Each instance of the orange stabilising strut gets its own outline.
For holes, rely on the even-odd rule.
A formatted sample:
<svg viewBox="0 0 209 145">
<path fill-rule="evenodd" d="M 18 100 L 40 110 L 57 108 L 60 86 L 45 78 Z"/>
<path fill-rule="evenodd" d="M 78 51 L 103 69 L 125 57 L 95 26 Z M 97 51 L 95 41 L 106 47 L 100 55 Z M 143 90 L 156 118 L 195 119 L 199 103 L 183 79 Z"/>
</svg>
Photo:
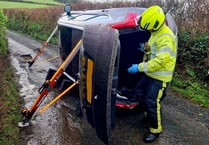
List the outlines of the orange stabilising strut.
<svg viewBox="0 0 209 145">
<path fill-rule="evenodd" d="M 58 30 L 58 26 L 57 25 L 51 34 L 48 38 L 47 41 L 46 41 L 43 43 L 41 48 L 38 48 L 37 52 L 35 56 L 32 60 L 28 62 L 29 64 L 29 68 L 32 66 L 37 59 L 39 55 L 40 56 L 41 55 L 45 47 L 46 47 L 53 36 L 57 31 Z"/>
<path fill-rule="evenodd" d="M 48 104 L 43 108 L 41 109 L 39 113 L 45 112 L 44 111 L 58 100 L 71 89 L 78 84 L 78 81 L 77 81 L 72 78 L 64 71 L 67 67 L 69 64 L 73 59 L 78 52 L 80 48 L 81 41 L 80 39 L 74 48 L 73 48 L 71 52 L 67 57 L 63 63 L 62 63 L 54 74 L 51 78 L 50 80 L 46 80 L 43 85 L 42 85 L 38 91 L 40 93 L 30 109 L 29 111 L 27 108 L 23 108 L 22 112 L 21 110 L 22 117 L 22 121 L 18 123 L 19 127 L 24 127 L 29 125 L 29 122 L 36 111 L 44 99 L 48 94 L 52 88 L 54 88 L 55 85 L 57 81 L 60 77 L 60 76 L 64 74 L 65 75 L 72 80 L 73 80 L 74 83 L 70 86 L 64 91 L 59 95 L 56 97 Z"/>
</svg>

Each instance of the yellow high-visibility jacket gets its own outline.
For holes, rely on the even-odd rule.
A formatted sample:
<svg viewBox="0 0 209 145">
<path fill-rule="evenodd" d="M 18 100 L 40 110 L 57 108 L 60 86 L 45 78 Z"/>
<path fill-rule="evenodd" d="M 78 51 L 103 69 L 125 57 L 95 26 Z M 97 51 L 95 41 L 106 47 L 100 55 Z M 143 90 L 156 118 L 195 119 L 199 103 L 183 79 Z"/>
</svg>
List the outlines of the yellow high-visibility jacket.
<svg viewBox="0 0 209 145">
<path fill-rule="evenodd" d="M 138 67 L 140 72 L 145 72 L 145 74 L 152 78 L 166 82 L 170 82 L 172 80 L 173 74 L 175 68 L 177 55 L 177 44 L 176 39 L 172 31 L 165 25 L 163 25 L 158 31 L 154 32 L 152 32 L 150 38 L 148 42 L 148 46 L 150 47 L 150 51 L 148 54 L 148 61 L 146 62 L 139 63 Z"/>
</svg>

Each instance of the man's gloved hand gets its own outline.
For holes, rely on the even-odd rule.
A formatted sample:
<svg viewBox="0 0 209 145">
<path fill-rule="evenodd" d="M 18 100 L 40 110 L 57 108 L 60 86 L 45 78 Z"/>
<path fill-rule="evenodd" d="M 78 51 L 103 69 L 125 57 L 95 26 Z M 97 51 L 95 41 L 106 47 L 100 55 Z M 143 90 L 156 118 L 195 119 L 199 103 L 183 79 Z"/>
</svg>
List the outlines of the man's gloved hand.
<svg viewBox="0 0 209 145">
<path fill-rule="evenodd" d="M 132 66 L 128 68 L 128 72 L 132 74 L 137 73 L 139 71 L 138 64 L 132 64 Z"/>
</svg>

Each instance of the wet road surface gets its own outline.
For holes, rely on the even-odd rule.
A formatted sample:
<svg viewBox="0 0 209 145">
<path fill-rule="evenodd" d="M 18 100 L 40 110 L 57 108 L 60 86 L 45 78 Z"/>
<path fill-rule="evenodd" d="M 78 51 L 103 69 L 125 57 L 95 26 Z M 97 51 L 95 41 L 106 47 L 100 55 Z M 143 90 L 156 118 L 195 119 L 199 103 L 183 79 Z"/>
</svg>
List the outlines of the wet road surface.
<svg viewBox="0 0 209 145">
<path fill-rule="evenodd" d="M 95 130 L 90 127 L 84 117 L 78 118 L 75 113 L 75 109 L 78 102 L 78 96 L 67 95 L 49 108 L 43 113 L 32 120 L 31 124 L 29 127 L 21 129 L 21 133 L 22 145 L 103 145 L 103 143 L 96 137 Z M 150 145 L 209 145 L 209 109 L 204 109 L 185 100 L 173 93 L 169 92 L 168 96 L 162 101 L 162 112 L 163 132 L 157 140 Z M 24 101 L 22 105 L 30 108 L 37 96 L 39 87 L 44 83 L 47 72 L 49 68 L 55 69 L 60 65 L 60 60 L 56 59 L 51 61 L 46 60 L 58 55 L 58 48 L 55 46 L 47 46 L 44 52 L 34 64 L 30 70 L 28 67 L 28 63 L 19 56 L 23 54 L 31 54 L 34 58 L 35 54 L 32 49 L 40 47 L 41 43 L 37 41 L 16 33 L 9 31 L 8 34 L 9 48 L 11 56 L 11 62 L 15 70 L 16 75 L 21 97 L 23 97 Z M 112 139 L 109 145 L 145 145 L 142 140 L 143 136 L 146 131 L 146 123 L 142 121 L 143 115 L 137 110 L 128 111 L 126 110 L 118 110 L 116 116 L 116 126 L 112 133 Z M 41 106 L 42 106 L 51 100 L 59 91 L 55 90 L 48 95 Z"/>
</svg>

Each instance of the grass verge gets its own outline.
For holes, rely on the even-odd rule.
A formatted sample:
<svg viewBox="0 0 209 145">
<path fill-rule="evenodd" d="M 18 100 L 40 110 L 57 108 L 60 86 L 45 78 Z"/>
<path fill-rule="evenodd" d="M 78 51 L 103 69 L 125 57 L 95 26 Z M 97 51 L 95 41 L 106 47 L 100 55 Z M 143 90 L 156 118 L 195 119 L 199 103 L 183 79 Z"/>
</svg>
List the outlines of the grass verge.
<svg viewBox="0 0 209 145">
<path fill-rule="evenodd" d="M 174 78 L 171 86 L 171 90 L 172 90 L 181 94 L 181 96 L 182 96 L 187 99 L 190 100 L 195 103 L 202 107 L 209 108 L 209 90 L 200 84 L 201 83 L 196 82 L 192 82 L 189 80 L 185 80 L 178 78 Z"/>
<path fill-rule="evenodd" d="M 18 145 L 20 144 L 19 133 L 19 129 L 16 123 L 20 121 L 20 99 L 19 94 L 16 83 L 13 73 L 13 70 L 10 64 L 9 56 L 6 56 L 0 55 L 0 76 L 1 74 L 0 81 L 0 118 L 1 122 L 0 127 L 0 145 Z"/>
</svg>

